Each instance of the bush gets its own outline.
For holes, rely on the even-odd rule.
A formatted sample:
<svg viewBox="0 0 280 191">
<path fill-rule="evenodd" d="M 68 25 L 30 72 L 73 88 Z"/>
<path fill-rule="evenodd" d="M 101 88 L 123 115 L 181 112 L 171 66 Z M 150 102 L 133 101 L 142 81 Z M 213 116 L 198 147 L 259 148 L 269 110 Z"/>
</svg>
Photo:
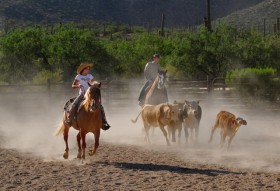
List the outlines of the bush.
<svg viewBox="0 0 280 191">
<path fill-rule="evenodd" d="M 63 74 L 62 70 L 59 69 L 53 72 L 47 70 L 43 70 L 36 75 L 33 79 L 33 82 L 36 83 L 46 83 L 48 80 L 49 78 L 50 82 L 59 83 L 57 82 L 62 82 Z"/>
<path fill-rule="evenodd" d="M 238 84 L 237 88 L 242 96 L 247 97 L 251 97 L 264 98 L 265 100 L 274 101 L 276 100 L 279 94 L 280 86 L 280 80 L 279 78 L 275 76 L 276 72 L 276 70 L 272 68 L 244 68 L 246 69 L 234 70 L 227 72 L 226 77 L 226 83 L 234 83 Z"/>
</svg>

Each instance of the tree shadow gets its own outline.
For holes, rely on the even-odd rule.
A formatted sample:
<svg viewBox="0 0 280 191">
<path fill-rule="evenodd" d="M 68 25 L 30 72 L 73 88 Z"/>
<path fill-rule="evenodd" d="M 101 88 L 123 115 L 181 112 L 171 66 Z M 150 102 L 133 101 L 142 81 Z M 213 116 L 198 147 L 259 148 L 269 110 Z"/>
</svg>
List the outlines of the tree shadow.
<svg viewBox="0 0 280 191">
<path fill-rule="evenodd" d="M 99 164 L 106 165 L 112 165 L 118 168 L 134 170 L 149 171 L 166 171 L 184 174 L 200 174 L 210 176 L 214 176 L 226 174 L 243 174 L 245 173 L 225 170 L 204 169 L 192 168 L 188 168 L 176 166 L 160 164 L 156 164 L 148 163 L 144 164 L 140 163 L 117 162 L 98 162 Z"/>
</svg>

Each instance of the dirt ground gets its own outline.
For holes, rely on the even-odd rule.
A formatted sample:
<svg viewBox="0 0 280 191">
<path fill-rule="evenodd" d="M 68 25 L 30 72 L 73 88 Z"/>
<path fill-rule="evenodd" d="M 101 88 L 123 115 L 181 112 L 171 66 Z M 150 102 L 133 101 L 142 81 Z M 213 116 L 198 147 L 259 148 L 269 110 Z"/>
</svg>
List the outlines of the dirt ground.
<svg viewBox="0 0 280 191">
<path fill-rule="evenodd" d="M 61 106 L 44 104 L 30 106 L 30 103 L 14 103 L 13 107 L 9 105 L 2 105 L 0 109 L 0 131 L 1 135 L 0 148 L 0 159 L 1 169 L 0 190 L 280 190 L 280 130 L 279 126 L 280 122 L 279 114 L 265 111 L 239 111 L 231 109 L 233 113 L 247 120 L 248 125 L 240 128 L 232 143 L 230 150 L 219 149 L 219 131 L 215 132 L 213 142 L 208 145 L 211 127 L 214 123 L 216 114 L 222 109 L 229 110 L 228 108 L 212 107 L 208 104 L 201 103 L 203 112 L 200 128 L 198 144 L 186 143 L 182 134 L 180 146 L 177 141 L 168 147 L 162 133 L 159 129 L 155 129 L 154 134 L 151 135 L 152 144 L 145 143 L 141 118 L 135 125 L 129 121 L 137 116 L 139 108 L 130 108 L 125 112 L 117 113 L 108 113 L 107 118 L 112 127 L 107 131 L 102 131 L 100 139 L 100 146 L 95 156 L 86 156 L 86 161 L 82 162 L 76 158 L 77 153 L 76 138 L 77 131 L 71 128 L 69 136 L 70 156 L 68 160 L 64 160 L 62 156 L 65 146 L 62 137 L 57 137 L 53 135 L 61 120 L 62 115 Z M 87 134 L 87 146 L 90 148 L 94 142 L 93 135 Z"/>
</svg>

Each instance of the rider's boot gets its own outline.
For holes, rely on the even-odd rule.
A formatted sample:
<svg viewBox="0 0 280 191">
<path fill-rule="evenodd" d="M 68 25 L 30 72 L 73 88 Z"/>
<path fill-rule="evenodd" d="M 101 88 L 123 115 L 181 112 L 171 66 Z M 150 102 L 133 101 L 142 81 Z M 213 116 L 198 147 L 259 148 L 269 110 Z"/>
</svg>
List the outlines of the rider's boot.
<svg viewBox="0 0 280 191">
<path fill-rule="evenodd" d="M 77 107 L 76 103 L 74 103 L 72 104 L 67 117 L 66 121 L 65 121 L 67 125 L 72 126 L 72 122 L 74 118 L 77 108 Z"/>
<path fill-rule="evenodd" d="M 101 108 L 100 106 L 101 109 L 102 119 L 103 124 L 102 127 L 103 130 L 107 130 L 111 127 L 108 123 L 106 119 L 105 112 L 103 107 L 101 104 Z"/>
<path fill-rule="evenodd" d="M 72 104 L 67 117 L 66 121 L 65 121 L 67 125 L 72 126 L 72 122 L 74 118 L 75 114 L 77 111 L 78 106 L 81 101 L 83 98 L 83 94 L 80 94 L 80 95 L 76 97 Z"/>
</svg>

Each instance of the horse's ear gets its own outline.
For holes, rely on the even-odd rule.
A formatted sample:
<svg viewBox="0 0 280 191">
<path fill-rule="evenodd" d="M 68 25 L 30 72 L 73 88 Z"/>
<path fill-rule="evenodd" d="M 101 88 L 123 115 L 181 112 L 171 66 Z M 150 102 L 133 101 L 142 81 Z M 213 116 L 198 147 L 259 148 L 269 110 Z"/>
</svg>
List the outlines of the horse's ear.
<svg viewBox="0 0 280 191">
<path fill-rule="evenodd" d="M 92 85 L 94 85 L 99 88 L 101 87 L 101 82 L 98 81 L 94 81 Z M 90 86 L 91 86 L 91 85 L 90 84 Z"/>
<path fill-rule="evenodd" d="M 167 73 L 167 69 L 166 68 L 165 73 Z"/>
</svg>

